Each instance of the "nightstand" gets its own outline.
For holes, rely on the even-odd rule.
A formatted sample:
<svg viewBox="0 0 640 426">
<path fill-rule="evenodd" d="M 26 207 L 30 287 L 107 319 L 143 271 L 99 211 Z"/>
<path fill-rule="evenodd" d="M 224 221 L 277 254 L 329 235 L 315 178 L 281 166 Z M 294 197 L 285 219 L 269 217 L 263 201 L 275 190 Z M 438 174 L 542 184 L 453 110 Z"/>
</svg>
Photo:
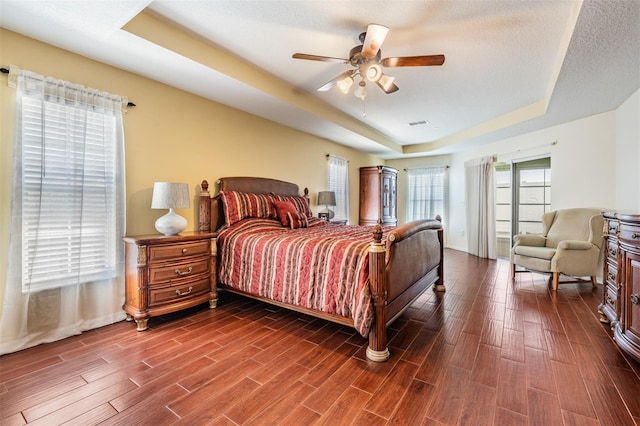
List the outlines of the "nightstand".
<svg viewBox="0 0 640 426">
<path fill-rule="evenodd" d="M 216 233 L 206 232 L 186 232 L 175 236 L 151 235 L 122 237 L 125 244 L 125 302 L 123 306 L 128 321 L 136 321 L 138 331 L 146 330 L 148 318 L 195 306 L 208 301 L 211 309 L 217 305 Z"/>
</svg>

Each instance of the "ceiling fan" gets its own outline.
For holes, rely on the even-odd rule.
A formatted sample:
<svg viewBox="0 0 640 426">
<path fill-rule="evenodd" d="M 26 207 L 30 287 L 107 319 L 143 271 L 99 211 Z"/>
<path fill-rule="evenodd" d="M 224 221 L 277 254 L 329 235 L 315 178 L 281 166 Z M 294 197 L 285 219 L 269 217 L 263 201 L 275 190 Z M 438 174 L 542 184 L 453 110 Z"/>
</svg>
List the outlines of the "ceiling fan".
<svg viewBox="0 0 640 426">
<path fill-rule="evenodd" d="M 441 66 L 445 60 L 444 55 L 430 55 L 381 58 L 381 52 L 380 48 L 389 31 L 388 27 L 377 24 L 369 24 L 366 32 L 360 34 L 359 39 L 362 44 L 351 49 L 348 59 L 320 56 L 301 53 L 295 53 L 292 57 L 296 59 L 312 60 L 345 64 L 350 64 L 353 68 L 341 74 L 317 89 L 319 91 L 328 91 L 336 85 L 342 93 L 347 94 L 356 77 L 360 77 L 360 81 L 354 93 L 355 96 L 363 100 L 366 96 L 366 81 L 375 82 L 387 95 L 400 89 L 394 82 L 394 77 L 385 75 L 382 71 L 382 67 L 433 66 Z"/>
</svg>

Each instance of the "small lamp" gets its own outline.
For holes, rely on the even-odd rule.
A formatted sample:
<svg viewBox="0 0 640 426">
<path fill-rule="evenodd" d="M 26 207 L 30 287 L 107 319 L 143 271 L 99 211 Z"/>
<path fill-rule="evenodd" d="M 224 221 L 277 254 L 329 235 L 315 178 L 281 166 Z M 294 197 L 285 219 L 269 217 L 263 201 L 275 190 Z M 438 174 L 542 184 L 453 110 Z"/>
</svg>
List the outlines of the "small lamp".
<svg viewBox="0 0 640 426">
<path fill-rule="evenodd" d="M 155 182 L 154 184 L 151 209 L 169 209 L 168 213 L 158 219 L 155 223 L 155 227 L 157 231 L 165 235 L 176 235 L 185 230 L 187 226 L 187 220 L 174 212 L 174 208 L 190 208 L 189 192 L 187 183 L 159 182 Z"/>
<path fill-rule="evenodd" d="M 318 199 L 317 201 L 318 205 L 325 205 L 325 209 L 319 212 L 326 215 L 331 219 L 335 216 L 335 213 L 329 209 L 329 206 L 335 206 L 336 202 L 335 193 L 332 191 L 320 191 L 318 194 Z"/>
</svg>

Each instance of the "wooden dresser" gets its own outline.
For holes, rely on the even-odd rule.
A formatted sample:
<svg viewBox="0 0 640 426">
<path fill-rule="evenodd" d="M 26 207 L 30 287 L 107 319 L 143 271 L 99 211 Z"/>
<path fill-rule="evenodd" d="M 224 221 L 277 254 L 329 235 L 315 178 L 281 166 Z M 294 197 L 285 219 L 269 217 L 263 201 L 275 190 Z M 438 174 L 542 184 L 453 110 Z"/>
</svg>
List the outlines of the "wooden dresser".
<svg viewBox="0 0 640 426">
<path fill-rule="evenodd" d="M 125 247 L 125 268 L 126 272 L 125 285 L 125 302 L 123 306 L 128 321 L 136 320 L 138 331 L 146 330 L 148 318 L 198 305 L 208 301 L 212 309 L 217 305 L 216 233 L 208 232 L 186 232 L 180 235 L 173 236 L 153 235 L 124 237 Z"/>
<path fill-rule="evenodd" d="M 374 225 L 376 224 L 397 226 L 397 170 L 386 166 L 371 166 L 360 168 L 360 194 L 359 225 Z"/>
<path fill-rule="evenodd" d="M 616 343 L 626 352 L 640 362 L 640 214 L 627 214 L 611 212 L 603 213 L 605 219 L 604 240 L 604 260 L 603 280 L 605 284 L 603 302 L 599 307 L 600 321 L 611 324 Z"/>
</svg>

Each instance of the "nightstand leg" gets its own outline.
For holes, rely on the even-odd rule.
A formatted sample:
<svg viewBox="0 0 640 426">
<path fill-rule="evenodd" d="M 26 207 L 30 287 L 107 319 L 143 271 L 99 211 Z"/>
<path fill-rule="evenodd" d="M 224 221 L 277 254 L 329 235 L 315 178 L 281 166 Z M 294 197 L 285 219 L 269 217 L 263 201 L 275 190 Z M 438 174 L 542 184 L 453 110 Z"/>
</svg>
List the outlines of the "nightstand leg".
<svg viewBox="0 0 640 426">
<path fill-rule="evenodd" d="M 126 313 L 126 317 L 125 320 L 129 322 L 133 321 L 134 320 L 133 316 L 128 313 Z"/>
<path fill-rule="evenodd" d="M 214 309 L 217 308 L 217 299 L 213 299 L 209 300 L 210 309 Z"/>
</svg>

